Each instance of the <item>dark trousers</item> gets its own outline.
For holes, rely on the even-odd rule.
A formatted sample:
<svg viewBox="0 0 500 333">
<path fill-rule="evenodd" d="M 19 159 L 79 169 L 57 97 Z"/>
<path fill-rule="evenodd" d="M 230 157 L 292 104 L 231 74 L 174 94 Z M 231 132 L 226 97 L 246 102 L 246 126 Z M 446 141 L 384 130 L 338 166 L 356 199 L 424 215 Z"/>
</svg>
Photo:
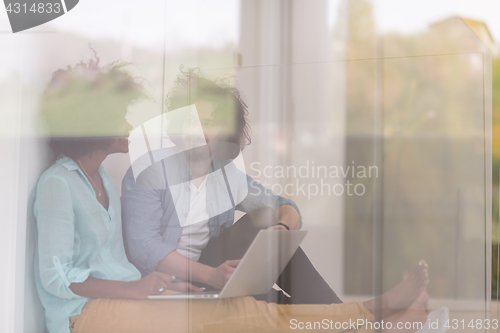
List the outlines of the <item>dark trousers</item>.
<svg viewBox="0 0 500 333">
<path fill-rule="evenodd" d="M 262 295 L 254 295 L 255 299 L 281 304 L 322 304 L 343 303 L 316 270 L 302 249 L 300 247 L 293 256 L 276 282 L 278 286 L 291 296 L 290 298 L 273 289 L 269 293 Z M 216 267 L 228 260 L 241 259 L 260 230 L 276 224 L 275 211 L 269 208 L 257 210 L 246 214 L 218 237 L 211 240 L 207 246 L 202 252 L 199 262 L 212 267 Z M 207 291 L 211 288 L 207 286 Z"/>
</svg>

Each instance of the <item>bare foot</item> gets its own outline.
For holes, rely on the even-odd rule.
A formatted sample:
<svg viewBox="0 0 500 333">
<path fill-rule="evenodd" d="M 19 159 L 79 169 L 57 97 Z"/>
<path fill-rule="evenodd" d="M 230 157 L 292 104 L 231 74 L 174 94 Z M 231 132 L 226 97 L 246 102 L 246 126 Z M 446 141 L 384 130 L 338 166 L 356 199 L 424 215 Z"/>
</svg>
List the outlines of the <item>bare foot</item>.
<svg viewBox="0 0 500 333">
<path fill-rule="evenodd" d="M 393 315 L 385 319 L 385 323 L 383 331 L 386 333 L 413 333 L 422 328 L 425 324 L 427 320 L 428 310 L 428 301 L 429 297 L 426 292 L 421 292 L 408 309 Z"/>
<path fill-rule="evenodd" d="M 419 264 L 415 267 L 410 275 L 402 282 L 381 296 L 378 297 L 371 301 L 365 302 L 368 310 L 375 314 L 374 310 L 378 307 L 382 309 L 380 314 L 382 318 L 384 318 L 402 310 L 408 309 L 421 293 L 425 291 L 429 282 L 428 275 L 428 266 L 424 260 L 420 260 Z"/>
<path fill-rule="evenodd" d="M 407 309 L 423 291 L 425 291 L 429 282 L 428 275 L 428 265 L 422 259 L 417 266 L 413 270 L 411 274 L 402 282 L 383 295 L 382 296 L 382 307 L 392 312 Z"/>
</svg>

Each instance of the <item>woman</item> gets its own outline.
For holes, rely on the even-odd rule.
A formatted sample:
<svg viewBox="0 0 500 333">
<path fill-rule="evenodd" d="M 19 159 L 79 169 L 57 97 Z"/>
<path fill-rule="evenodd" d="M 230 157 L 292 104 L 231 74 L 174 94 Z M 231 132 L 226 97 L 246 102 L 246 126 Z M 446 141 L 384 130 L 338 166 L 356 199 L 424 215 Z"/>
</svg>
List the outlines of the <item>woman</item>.
<svg viewBox="0 0 500 333">
<path fill-rule="evenodd" d="M 382 304 L 380 316 L 392 322 L 408 320 L 421 322 L 425 320 L 427 301 L 427 266 L 422 262 L 407 279 L 391 291 L 375 300 L 331 305 L 280 305 L 257 301 L 251 297 L 217 300 L 147 300 L 148 295 L 159 294 L 168 289 L 179 291 L 200 289 L 187 283 L 173 283 L 174 276 L 155 271 L 141 279 L 141 273 L 127 260 L 122 239 L 120 199 L 116 184 L 105 173 L 101 163 L 110 154 L 127 152 L 129 126 L 125 119 L 127 107 L 143 96 L 141 86 L 117 64 L 101 68 L 97 59 L 55 72 L 44 94 L 41 111 L 46 121 L 52 137 L 50 144 L 58 160 L 42 174 L 37 186 L 34 210 L 37 226 L 37 240 L 35 264 L 35 276 L 38 292 L 45 310 L 47 328 L 50 333 L 77 332 L 171 332 L 202 331 L 206 332 L 263 331 L 269 332 L 290 330 L 294 323 L 317 322 L 327 319 L 333 323 L 355 321 L 359 319 L 372 321 L 375 303 Z"/>
</svg>

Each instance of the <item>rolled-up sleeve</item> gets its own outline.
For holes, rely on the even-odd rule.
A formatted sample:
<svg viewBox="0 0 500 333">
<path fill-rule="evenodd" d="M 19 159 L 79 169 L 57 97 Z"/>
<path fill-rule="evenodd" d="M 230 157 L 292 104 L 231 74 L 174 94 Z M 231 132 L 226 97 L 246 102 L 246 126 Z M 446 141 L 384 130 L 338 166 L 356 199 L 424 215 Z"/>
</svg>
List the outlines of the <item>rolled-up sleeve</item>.
<svg viewBox="0 0 500 333">
<path fill-rule="evenodd" d="M 130 168 L 122 182 L 122 217 L 125 234 L 126 242 L 132 263 L 140 270 L 143 275 L 148 274 L 156 270 L 157 265 L 171 252 L 177 249 L 178 244 L 162 237 L 161 224 L 163 216 L 162 199 L 162 193 L 163 189 L 158 189 L 146 188 L 138 185 L 134 179 Z"/>
<path fill-rule="evenodd" d="M 64 299 L 84 298 L 73 293 L 69 287 L 71 283 L 80 283 L 85 281 L 91 273 L 91 269 L 73 266 L 73 255 L 75 239 L 75 217 L 69 188 L 65 180 L 54 175 L 38 185 L 36 198 L 34 206 L 34 213 L 37 222 L 38 238 L 37 247 L 38 245 L 40 278 L 43 288 L 51 294 Z"/>
<path fill-rule="evenodd" d="M 300 219 L 300 229 L 302 226 L 302 216 L 299 209 L 294 201 L 275 194 L 271 190 L 264 187 L 259 183 L 247 175 L 248 193 L 246 197 L 241 203 L 236 206 L 236 209 L 246 212 L 261 208 L 268 207 L 272 207 L 275 211 L 281 206 L 286 205 L 290 205 L 295 208 L 299 215 Z"/>
</svg>

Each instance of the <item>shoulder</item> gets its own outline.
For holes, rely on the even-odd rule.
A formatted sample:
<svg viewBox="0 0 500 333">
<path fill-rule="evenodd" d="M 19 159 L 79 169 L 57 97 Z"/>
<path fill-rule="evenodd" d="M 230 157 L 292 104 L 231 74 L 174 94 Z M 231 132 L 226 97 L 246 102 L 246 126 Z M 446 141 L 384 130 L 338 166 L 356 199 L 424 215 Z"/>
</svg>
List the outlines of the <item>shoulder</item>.
<svg viewBox="0 0 500 333">
<path fill-rule="evenodd" d="M 70 183 L 72 182 L 71 178 L 72 178 L 71 172 L 61 165 L 56 162 L 43 172 L 38 181 L 35 191 L 35 199 L 50 198 L 68 198 L 71 192 L 70 187 L 71 189 Z"/>
<path fill-rule="evenodd" d="M 56 162 L 43 172 L 40 177 L 38 182 L 38 186 L 47 183 L 63 183 L 67 185 L 71 177 L 70 171 L 68 170 L 60 164 Z"/>
</svg>

